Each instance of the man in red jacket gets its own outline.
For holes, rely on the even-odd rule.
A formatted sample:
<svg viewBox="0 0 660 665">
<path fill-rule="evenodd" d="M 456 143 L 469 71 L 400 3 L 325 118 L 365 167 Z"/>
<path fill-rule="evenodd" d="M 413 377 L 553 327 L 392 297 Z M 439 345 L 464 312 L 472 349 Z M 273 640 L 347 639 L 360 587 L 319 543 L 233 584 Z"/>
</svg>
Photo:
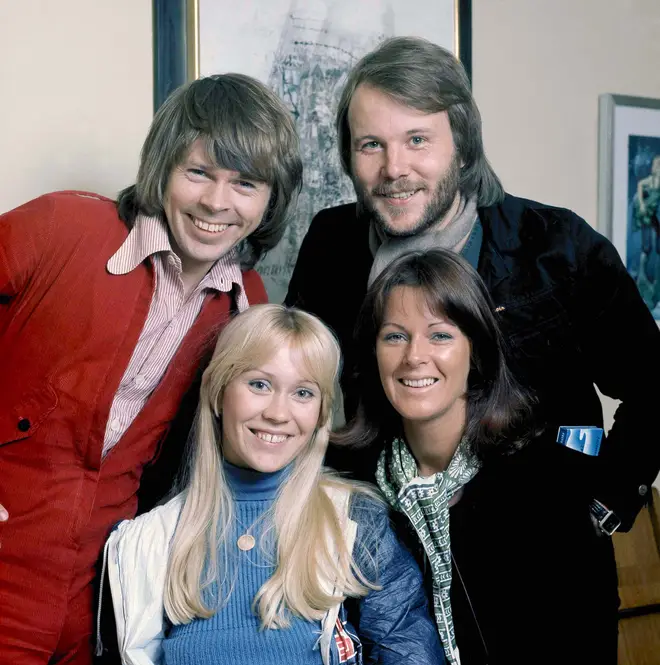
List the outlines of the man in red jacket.
<svg viewBox="0 0 660 665">
<path fill-rule="evenodd" d="M 116 202 L 87 192 L 62 192 L 46 195 L 0 216 L 0 526 L 0 664 L 91 663 L 93 569 L 109 530 L 116 521 L 134 516 L 142 469 L 156 457 L 181 401 L 220 328 L 232 313 L 267 299 L 254 265 L 263 252 L 275 246 L 284 233 L 286 212 L 300 186 L 302 169 L 293 122 L 280 101 L 259 82 L 239 74 L 203 78 L 177 90 L 157 112 L 143 148 L 136 184 L 121 192 Z"/>
</svg>

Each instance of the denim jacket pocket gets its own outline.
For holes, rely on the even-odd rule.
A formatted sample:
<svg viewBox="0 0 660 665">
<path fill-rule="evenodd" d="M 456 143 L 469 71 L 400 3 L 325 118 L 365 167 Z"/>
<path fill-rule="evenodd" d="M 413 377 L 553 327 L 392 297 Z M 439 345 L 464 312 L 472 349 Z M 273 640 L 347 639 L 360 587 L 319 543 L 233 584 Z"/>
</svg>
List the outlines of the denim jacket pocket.
<svg viewBox="0 0 660 665">
<path fill-rule="evenodd" d="M 516 346 L 528 338 L 563 329 L 567 330 L 570 326 L 570 318 L 568 313 L 553 288 L 526 298 L 522 299 L 496 307 L 496 314 L 505 337 L 511 345 Z"/>
</svg>

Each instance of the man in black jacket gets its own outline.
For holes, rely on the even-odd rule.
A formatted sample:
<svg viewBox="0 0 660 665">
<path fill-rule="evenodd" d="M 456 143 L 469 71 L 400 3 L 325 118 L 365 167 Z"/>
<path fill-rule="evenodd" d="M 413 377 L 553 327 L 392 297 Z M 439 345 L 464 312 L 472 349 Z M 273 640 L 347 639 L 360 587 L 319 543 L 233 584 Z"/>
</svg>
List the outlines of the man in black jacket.
<svg viewBox="0 0 660 665">
<path fill-rule="evenodd" d="M 301 248 L 285 302 L 317 314 L 338 334 L 345 356 L 344 389 L 348 416 L 356 409 L 347 374 L 353 363 L 352 333 L 368 283 L 388 262 L 406 250 L 440 245 L 462 253 L 478 270 L 491 295 L 507 342 L 510 367 L 520 382 L 536 394 L 538 420 L 549 429 L 564 425 L 602 425 L 602 408 L 595 386 L 603 393 L 620 401 L 614 423 L 596 460 L 566 448 L 566 471 L 594 487 L 591 494 L 613 513 L 599 515 L 604 531 L 628 530 L 648 496 L 660 466 L 660 441 L 655 411 L 660 403 L 657 379 L 660 374 L 660 332 L 612 244 L 571 211 L 507 195 L 484 155 L 480 117 L 463 68 L 450 52 L 418 38 L 394 38 L 363 58 L 350 75 L 338 105 L 337 126 L 342 165 L 354 184 L 358 202 L 323 210 L 314 219 Z M 538 515 L 552 530 L 552 515 Z M 557 478 L 557 491 L 561 492 L 562 478 Z"/>
</svg>

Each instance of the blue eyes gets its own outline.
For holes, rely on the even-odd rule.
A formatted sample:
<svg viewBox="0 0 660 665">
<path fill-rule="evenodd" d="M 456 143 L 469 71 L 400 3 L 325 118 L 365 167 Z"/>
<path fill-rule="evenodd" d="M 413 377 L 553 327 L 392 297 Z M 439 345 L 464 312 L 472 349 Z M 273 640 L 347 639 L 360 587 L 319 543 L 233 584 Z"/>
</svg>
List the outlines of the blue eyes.
<svg viewBox="0 0 660 665">
<path fill-rule="evenodd" d="M 407 335 L 401 332 L 391 332 L 384 335 L 382 339 L 386 342 L 404 342 L 408 340 Z M 452 340 L 453 336 L 449 333 L 445 332 L 435 332 L 430 335 L 429 339 L 432 341 L 442 342 Z"/>
<path fill-rule="evenodd" d="M 248 385 L 258 391 L 263 391 L 267 390 L 269 386 L 265 381 L 259 380 L 252 380 L 248 382 Z"/>
<path fill-rule="evenodd" d="M 360 145 L 359 149 L 362 151 L 368 151 L 377 150 L 381 148 L 381 143 L 375 140 L 371 140 L 364 143 Z M 426 137 L 416 135 L 411 137 L 409 141 L 411 146 L 415 147 L 419 147 L 425 144 L 427 141 Z"/>
<path fill-rule="evenodd" d="M 431 337 L 431 339 L 435 339 L 441 341 L 443 341 L 453 339 L 452 335 L 448 333 L 444 332 L 437 332 L 439 333 L 434 333 Z"/>
<path fill-rule="evenodd" d="M 205 169 L 193 167 L 186 168 L 186 173 L 193 178 L 208 179 L 214 180 L 215 176 Z M 249 190 L 257 190 L 257 183 L 252 180 L 241 178 L 236 179 L 231 181 L 231 182 L 241 188 Z"/>
<path fill-rule="evenodd" d="M 262 379 L 255 379 L 248 381 L 248 386 L 258 393 L 265 393 L 271 389 L 270 383 Z M 309 400 L 315 398 L 315 393 L 311 389 L 302 387 L 295 390 L 293 394 L 297 399 L 304 400 Z"/>
</svg>

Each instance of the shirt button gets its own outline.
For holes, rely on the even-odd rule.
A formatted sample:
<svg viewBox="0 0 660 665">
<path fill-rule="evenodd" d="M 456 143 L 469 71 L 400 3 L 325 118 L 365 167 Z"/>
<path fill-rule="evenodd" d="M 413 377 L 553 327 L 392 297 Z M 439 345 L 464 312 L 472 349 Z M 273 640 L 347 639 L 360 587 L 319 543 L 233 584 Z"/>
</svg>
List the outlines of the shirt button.
<svg viewBox="0 0 660 665">
<path fill-rule="evenodd" d="M 17 424 L 17 426 L 18 430 L 24 433 L 28 431 L 30 429 L 31 425 L 30 421 L 28 419 L 24 418 L 20 418 Z"/>
<path fill-rule="evenodd" d="M 639 495 L 643 497 L 644 496 L 648 493 L 648 486 L 643 484 L 639 486 L 638 491 Z"/>
<path fill-rule="evenodd" d="M 145 377 L 142 375 L 137 375 L 135 378 L 134 382 L 136 386 L 136 387 L 140 388 L 141 387 L 145 384 Z"/>
<path fill-rule="evenodd" d="M 118 419 L 120 418 L 116 418 L 111 421 L 110 426 L 110 427 L 113 432 L 117 432 L 120 430 L 121 426 L 121 421 Z"/>
</svg>

